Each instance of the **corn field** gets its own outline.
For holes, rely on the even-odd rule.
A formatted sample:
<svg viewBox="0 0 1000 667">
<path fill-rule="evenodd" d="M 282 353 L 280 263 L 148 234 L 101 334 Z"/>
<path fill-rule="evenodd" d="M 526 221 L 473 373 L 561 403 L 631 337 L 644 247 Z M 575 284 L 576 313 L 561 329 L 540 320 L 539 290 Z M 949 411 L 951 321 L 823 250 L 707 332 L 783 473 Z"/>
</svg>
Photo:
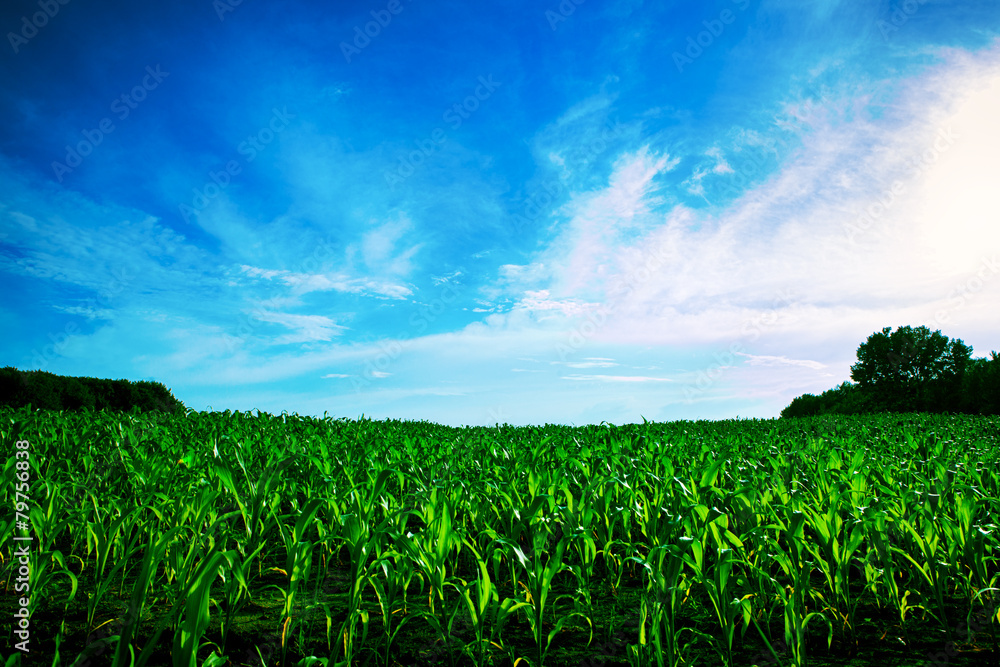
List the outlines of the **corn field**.
<svg viewBox="0 0 1000 667">
<path fill-rule="evenodd" d="M 223 666 L 486 665 L 656 665 L 995 665 L 1000 654 L 1000 533 L 1000 419 L 946 415 L 902 415 L 569 427 L 447 427 L 425 422 L 354 420 L 246 413 L 128 414 L 0 409 L 0 432 L 5 450 L 2 560 L 5 619 L 12 618 L 20 563 L 12 535 L 30 537 L 30 655 L 21 654 L 12 625 L 1 650 L 3 665 Z M 16 494 L 19 471 L 27 472 L 29 503 Z M 20 441 L 31 443 L 27 460 L 13 455 Z M 24 527 L 15 524 L 14 507 L 31 518 Z"/>
</svg>

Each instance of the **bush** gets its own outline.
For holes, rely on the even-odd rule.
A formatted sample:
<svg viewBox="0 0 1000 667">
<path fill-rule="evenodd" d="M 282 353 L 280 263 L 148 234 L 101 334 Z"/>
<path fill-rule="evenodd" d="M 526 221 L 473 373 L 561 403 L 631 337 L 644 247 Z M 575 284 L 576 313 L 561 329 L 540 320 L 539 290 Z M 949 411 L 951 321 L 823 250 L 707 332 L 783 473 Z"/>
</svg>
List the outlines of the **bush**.
<svg viewBox="0 0 1000 667">
<path fill-rule="evenodd" d="M 1000 414 L 1000 357 L 993 351 L 990 358 L 971 359 L 972 349 L 959 339 L 949 339 L 938 331 L 931 332 L 927 327 L 914 328 L 907 326 L 893 331 L 887 327 L 871 335 L 857 350 L 858 362 L 851 367 L 851 377 L 856 382 L 846 382 L 819 395 L 807 394 L 795 398 L 781 413 L 781 417 L 799 417 L 826 414 L 856 414 L 878 412 L 960 412 L 989 415 Z"/>
<path fill-rule="evenodd" d="M 61 410 L 102 409 L 127 412 L 137 408 L 142 412 L 158 411 L 170 413 L 183 413 L 187 408 L 174 397 L 168 388 L 159 382 L 99 379 L 98 378 L 61 376 L 41 371 L 22 371 L 10 366 L 0 369 L 0 405 L 19 407 L 30 405 L 37 409 Z"/>
</svg>

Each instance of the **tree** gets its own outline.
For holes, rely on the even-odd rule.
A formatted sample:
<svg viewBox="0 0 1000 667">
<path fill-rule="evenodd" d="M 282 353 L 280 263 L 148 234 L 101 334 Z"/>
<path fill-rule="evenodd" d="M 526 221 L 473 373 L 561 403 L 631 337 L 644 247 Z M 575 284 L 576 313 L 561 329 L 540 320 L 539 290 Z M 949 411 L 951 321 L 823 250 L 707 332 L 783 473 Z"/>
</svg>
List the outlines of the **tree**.
<svg viewBox="0 0 1000 667">
<path fill-rule="evenodd" d="M 0 369 L 0 406 L 22 407 L 30 404 L 34 409 L 65 410 L 86 409 L 128 411 L 138 408 L 141 412 L 156 411 L 184 414 L 186 408 L 163 383 L 148 381 L 131 382 L 125 379 L 115 380 L 86 377 L 61 376 L 42 371 L 22 371 L 10 366 Z"/>
<path fill-rule="evenodd" d="M 807 394 L 797 397 L 781 413 L 781 417 L 801 417 L 825 414 L 860 414 L 868 411 L 866 398 L 857 384 L 845 382 L 837 387 L 826 391 L 819 395 Z"/>
<path fill-rule="evenodd" d="M 963 411 L 977 414 L 994 415 L 1000 414 L 1000 355 L 994 351 L 989 359 L 985 358 L 973 359 L 966 371 L 963 384 L 963 400 L 962 407 Z"/>
<path fill-rule="evenodd" d="M 972 349 L 959 339 L 952 340 L 937 331 L 932 332 L 925 326 L 914 328 L 906 326 L 893 331 L 888 327 L 871 335 L 857 350 L 858 362 L 851 367 L 851 376 L 868 398 L 872 409 L 879 411 L 926 411 L 935 412 L 959 410 L 962 406 L 962 392 L 963 378 L 971 360 Z"/>
</svg>

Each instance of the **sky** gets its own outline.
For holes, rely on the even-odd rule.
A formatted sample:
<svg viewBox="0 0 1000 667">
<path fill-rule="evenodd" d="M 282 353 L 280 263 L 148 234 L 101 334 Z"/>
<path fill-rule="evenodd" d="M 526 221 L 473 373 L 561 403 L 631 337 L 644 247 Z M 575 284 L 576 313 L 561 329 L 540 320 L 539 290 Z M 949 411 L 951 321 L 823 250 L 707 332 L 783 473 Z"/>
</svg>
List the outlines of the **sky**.
<svg viewBox="0 0 1000 667">
<path fill-rule="evenodd" d="M 464 3 L 439 0 L 301 1 L 205 0 L 162 3 L 7 0 L 0 16 L 0 320 L 3 330 L 0 364 L 68 375 L 160 381 L 190 408 L 433 421 L 453 425 L 622 423 L 661 420 L 775 417 L 796 395 L 821 392 L 848 380 L 858 346 L 882 327 L 926 326 L 971 345 L 977 358 L 1000 349 L 1000 4 L 978 0 L 720 0 L 705 2 L 557 0 Z"/>
</svg>

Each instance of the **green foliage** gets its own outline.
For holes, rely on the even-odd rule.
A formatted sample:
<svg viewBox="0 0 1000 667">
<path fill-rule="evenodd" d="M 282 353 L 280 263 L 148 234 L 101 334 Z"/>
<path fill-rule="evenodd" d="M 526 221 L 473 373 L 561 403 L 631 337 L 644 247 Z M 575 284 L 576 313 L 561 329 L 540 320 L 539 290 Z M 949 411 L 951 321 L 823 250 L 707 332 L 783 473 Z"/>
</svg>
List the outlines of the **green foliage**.
<svg viewBox="0 0 1000 667">
<path fill-rule="evenodd" d="M 992 352 L 989 359 L 981 358 L 973 359 L 963 379 L 962 396 L 962 411 L 973 414 L 994 415 L 1000 414 L 1000 355 L 996 352 Z"/>
<path fill-rule="evenodd" d="M 170 413 L 183 413 L 186 407 L 160 382 L 143 381 L 131 382 L 125 379 L 113 380 L 84 377 L 61 376 L 42 371 L 22 371 L 10 366 L 0 369 L 0 404 L 16 408 L 30 405 L 36 409 L 57 410 L 105 409 L 114 411 L 129 412 L 137 408 L 140 412 L 158 411 Z"/>
<path fill-rule="evenodd" d="M 893 331 L 888 327 L 871 335 L 857 350 L 858 362 L 851 367 L 851 375 L 869 397 L 876 411 L 908 412 L 923 411 L 943 412 L 957 410 L 960 406 L 962 381 L 973 350 L 959 339 L 952 340 L 937 331 L 932 332 L 925 326 L 914 328 L 906 326 Z"/>
<path fill-rule="evenodd" d="M 795 398 L 781 413 L 781 417 L 803 417 L 816 415 L 837 414 L 861 414 L 870 411 L 870 405 L 865 394 L 859 385 L 847 381 L 835 388 L 828 390 L 819 395 L 807 394 Z"/>
<path fill-rule="evenodd" d="M 953 415 L 876 415 L 623 425 L 450 428 L 425 422 L 316 419 L 289 415 L 189 412 L 172 415 L 0 408 L 0 447 L 28 453 L 5 464 L 5 477 L 23 474 L 30 494 L 10 483 L 0 486 L 0 503 L 31 516 L 22 529 L 32 537 L 32 630 L 60 649 L 50 665 L 316 665 L 395 664 L 560 665 L 605 663 L 600 638 L 615 637 L 616 664 L 671 666 L 701 664 L 849 664 L 846 647 L 856 635 L 878 638 L 880 650 L 912 637 L 946 640 L 958 619 L 984 617 L 960 642 L 982 660 L 999 599 L 1000 532 L 996 526 L 1000 488 L 1000 418 Z M 0 543 L 4 579 L 13 582 L 16 542 Z M 242 624 L 252 610 L 261 625 Z M 626 610 L 619 623 L 608 607 Z"/>
<path fill-rule="evenodd" d="M 795 398 L 781 413 L 782 417 L 801 417 L 826 414 L 854 414 L 888 412 L 960 412 L 985 415 L 1000 414 L 1000 357 L 994 352 L 989 359 L 971 359 L 972 348 L 959 339 L 950 339 L 938 331 L 931 332 L 927 327 L 904 326 L 893 331 L 888 327 L 872 334 L 857 350 L 858 361 L 851 368 L 851 377 L 855 382 L 846 382 L 819 395 L 807 394 Z"/>
</svg>

